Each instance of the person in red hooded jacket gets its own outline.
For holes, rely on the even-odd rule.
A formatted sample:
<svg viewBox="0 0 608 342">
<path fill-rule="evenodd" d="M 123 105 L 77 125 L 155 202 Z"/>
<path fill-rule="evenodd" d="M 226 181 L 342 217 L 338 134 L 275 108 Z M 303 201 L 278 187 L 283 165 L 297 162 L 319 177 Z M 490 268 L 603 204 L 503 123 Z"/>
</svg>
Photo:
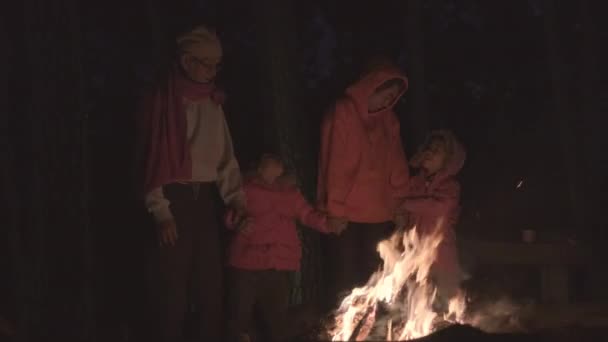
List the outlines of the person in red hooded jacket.
<svg viewBox="0 0 608 342">
<path fill-rule="evenodd" d="M 375 244 L 391 234 L 398 200 L 407 193 L 408 167 L 402 144 L 399 121 L 392 108 L 408 87 L 408 80 L 396 67 L 386 64 L 378 64 L 372 68 L 359 80 L 347 89 L 344 96 L 338 100 L 324 118 L 321 130 L 321 144 L 318 186 L 318 205 L 334 217 L 341 217 L 349 222 L 348 227 L 341 236 L 328 242 L 328 283 L 330 287 L 326 304 L 331 305 L 340 292 L 365 283 L 380 263 Z"/>
<path fill-rule="evenodd" d="M 444 130 L 433 131 L 417 153 L 412 159 L 410 164 L 416 170 L 416 174 L 410 178 L 409 190 L 400 207 L 406 215 L 409 229 L 415 227 L 421 237 L 439 231 L 443 237 L 437 251 L 437 258 L 431 269 L 431 277 L 436 283 L 438 290 L 438 303 L 444 310 L 448 300 L 457 293 L 463 275 L 459 262 L 455 234 L 453 228 L 458 218 L 459 208 L 460 186 L 455 177 L 463 166 L 466 156 L 464 148 L 450 131 Z"/>
<path fill-rule="evenodd" d="M 310 206 L 295 185 L 284 179 L 284 167 L 279 157 L 271 154 L 264 154 L 259 162 L 255 173 L 246 179 L 244 189 L 248 204 L 248 219 L 242 221 L 232 210 L 226 214 L 226 227 L 236 231 L 230 243 L 228 253 L 228 294 L 226 336 L 228 342 L 247 341 L 248 331 L 255 306 L 259 312 L 268 333 L 264 341 L 279 341 L 286 338 L 285 326 L 288 322 L 286 318 L 290 295 L 289 273 L 300 269 L 301 245 L 296 228 L 295 220 L 322 233 L 332 233 L 339 234 L 344 228 L 346 223 L 338 219 L 328 217 Z"/>
</svg>

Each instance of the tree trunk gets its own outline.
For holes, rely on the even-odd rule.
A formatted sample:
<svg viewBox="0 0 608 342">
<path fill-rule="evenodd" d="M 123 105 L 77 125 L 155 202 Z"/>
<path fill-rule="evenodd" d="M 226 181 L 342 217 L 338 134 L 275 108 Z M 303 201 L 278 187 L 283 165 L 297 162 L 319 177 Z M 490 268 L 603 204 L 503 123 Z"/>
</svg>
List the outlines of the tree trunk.
<svg viewBox="0 0 608 342">
<path fill-rule="evenodd" d="M 315 184 L 316 151 L 311 151 L 309 146 L 313 145 L 309 139 L 312 135 L 310 123 L 300 110 L 298 94 L 299 90 L 297 67 L 298 63 L 296 50 L 297 36 L 293 3 L 289 1 L 279 0 L 266 0 L 257 2 L 253 5 L 261 37 L 262 47 L 260 51 L 261 68 L 268 71 L 268 77 L 263 80 L 268 111 L 264 121 L 267 144 L 279 149 L 289 168 L 294 170 L 306 195 L 310 198 L 314 192 Z M 319 252 L 318 235 L 302 228 L 300 236 L 303 241 L 303 251 L 302 272 L 296 277 L 293 304 L 315 300 L 319 294 L 320 277 L 318 256 Z"/>
<path fill-rule="evenodd" d="M 276 147 L 283 156 L 290 167 L 296 168 L 297 175 L 302 176 L 302 157 L 299 150 L 302 141 L 299 141 L 301 134 L 293 128 L 298 126 L 299 116 L 296 100 L 297 87 L 296 80 L 297 75 L 293 71 L 295 66 L 294 59 L 295 55 L 294 44 L 296 33 L 291 25 L 293 16 L 290 1 L 266 0 L 258 3 L 257 12 L 258 23 L 263 47 L 260 53 L 261 67 L 268 72 L 268 76 L 264 79 L 268 97 L 265 98 L 269 111 L 267 120 L 270 127 L 276 128 L 267 132 L 268 144 Z"/>
<path fill-rule="evenodd" d="M 427 98 L 425 80 L 425 68 L 424 37 L 423 14 L 423 1 L 419 0 L 407 0 L 406 23 L 407 42 L 409 61 L 409 68 L 408 72 L 409 86 L 407 97 L 412 103 L 411 112 L 409 121 L 412 127 L 410 131 L 414 139 L 414 147 L 422 143 L 429 129 L 429 121 L 427 109 Z"/>
<path fill-rule="evenodd" d="M 598 148 L 601 143 L 598 138 L 602 135 L 595 125 L 600 126 L 593 121 L 600 116 L 598 105 L 597 78 L 597 51 L 595 51 L 596 46 L 600 46 L 597 42 L 593 17 L 591 14 L 590 2 L 587 0 L 580 0 L 580 13 L 578 22 L 581 24 L 582 34 L 579 62 L 581 72 L 579 74 L 579 94 L 582 123 L 579 127 L 579 139 L 582 143 L 582 149 L 581 153 L 582 159 L 581 166 L 585 174 L 589 175 L 582 184 L 587 189 L 586 193 L 591 196 L 595 195 L 597 190 L 595 186 L 597 179 L 603 175 L 598 174 L 596 169 L 592 167 L 597 154 L 602 154 Z M 594 228 L 601 232 L 599 225 L 600 223 L 599 217 L 589 217 L 588 223 L 582 227 L 587 230 L 583 233 L 588 236 Z M 600 207 L 587 213 L 590 215 L 601 211 Z"/>
<path fill-rule="evenodd" d="M 544 28 L 548 63 L 551 81 L 551 88 L 553 103 L 552 110 L 547 111 L 547 123 L 552 122 L 556 128 L 559 139 L 559 146 L 561 153 L 561 161 L 566 177 L 566 189 L 571 209 L 569 230 L 576 231 L 585 226 L 585 218 L 582 187 L 580 180 L 578 168 L 580 164 L 575 133 L 572 129 L 570 114 L 572 110 L 570 94 L 566 77 L 566 65 L 560 48 L 557 1 L 553 0 L 543 0 L 544 16 Z"/>
<path fill-rule="evenodd" d="M 16 39 L 19 26 L 15 21 L 15 16 L 2 18 L 0 33 L 0 39 L 6 43 L 6 47 L 0 57 L 0 74 L 5 76 L 0 80 L 0 112 L 5 114 L 2 125 L 0 125 L 0 152 L 3 158 L 0 198 L 0 215 L 3 219 L 3 227 L 0 231 L 0 274 L 2 278 L 0 282 L 0 317 L 10 322 L 15 322 L 17 316 L 17 271 L 19 267 L 19 251 L 17 247 L 18 221 L 20 203 L 18 196 L 18 187 L 15 181 L 16 172 L 16 153 L 18 146 L 15 133 L 17 127 L 16 123 L 18 116 L 16 112 L 15 90 L 20 87 L 16 82 L 17 74 L 14 67 L 18 57 L 16 52 L 19 39 Z"/>
<path fill-rule="evenodd" d="M 86 171 L 86 116 L 83 110 L 84 92 L 81 54 L 79 2 L 68 0 L 50 2 L 32 0 L 24 1 L 14 14 L 25 21 L 14 23 L 22 29 L 16 34 L 24 44 L 14 70 L 18 70 L 16 86 L 23 86 L 17 92 L 17 108 L 15 112 L 17 133 L 12 134 L 17 150 L 11 177 L 15 182 L 13 200 L 19 204 L 14 241 L 16 252 L 18 320 L 19 340 L 27 341 L 50 340 L 90 340 L 94 330 L 93 307 L 89 272 L 92 252 L 88 219 L 88 201 Z"/>
<path fill-rule="evenodd" d="M 598 90 L 597 68 L 598 64 L 596 47 L 600 46 L 597 39 L 595 23 L 592 14 L 592 3 L 587 0 L 580 0 L 579 5 L 580 11 L 578 21 L 581 25 L 582 35 L 579 59 L 579 72 L 578 84 L 582 123 L 580 127 L 581 154 L 583 158 L 581 165 L 586 176 L 582 182 L 586 190 L 586 196 L 589 200 L 586 221 L 580 234 L 585 237 L 585 241 L 591 241 L 593 259 L 598 261 L 588 269 L 588 278 L 585 289 L 594 300 L 607 301 L 608 295 L 605 290 L 608 284 L 608 275 L 606 271 L 599 272 L 597 271 L 605 269 L 603 262 L 608 254 L 602 242 L 606 240 L 606 233 L 602 226 L 606 220 L 602 214 L 604 199 L 607 189 L 602 189 L 601 180 L 605 178 L 605 171 L 598 166 L 603 164 L 601 158 L 605 158 L 601 139 L 605 139 L 603 126 L 599 119 L 601 115 L 600 102 L 600 94 Z"/>
</svg>

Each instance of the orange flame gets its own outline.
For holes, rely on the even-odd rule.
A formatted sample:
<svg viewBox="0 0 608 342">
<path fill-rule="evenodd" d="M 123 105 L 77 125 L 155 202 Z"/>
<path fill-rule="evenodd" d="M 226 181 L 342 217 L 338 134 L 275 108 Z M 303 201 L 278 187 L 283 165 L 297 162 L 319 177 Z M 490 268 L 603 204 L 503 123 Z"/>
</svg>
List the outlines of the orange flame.
<svg viewBox="0 0 608 342">
<path fill-rule="evenodd" d="M 429 274 L 437 255 L 437 250 L 444 236 L 439 229 L 428 235 L 420 236 L 415 228 L 406 232 L 398 231 L 390 238 L 379 243 L 377 249 L 383 261 L 383 267 L 373 274 L 365 286 L 356 288 L 342 301 L 336 312 L 334 324 L 328 331 L 333 341 L 355 340 L 362 341 L 369 337 L 404 340 L 419 338 L 428 335 L 437 329 L 438 323 L 447 324 L 462 322 L 466 306 L 464 296 L 460 294 L 450 300 L 447 314 L 440 315 L 433 310 L 433 305 L 437 292 L 435 285 L 430 281 Z M 380 312 L 387 312 L 383 316 Z M 438 227 L 442 226 L 440 221 Z"/>
</svg>

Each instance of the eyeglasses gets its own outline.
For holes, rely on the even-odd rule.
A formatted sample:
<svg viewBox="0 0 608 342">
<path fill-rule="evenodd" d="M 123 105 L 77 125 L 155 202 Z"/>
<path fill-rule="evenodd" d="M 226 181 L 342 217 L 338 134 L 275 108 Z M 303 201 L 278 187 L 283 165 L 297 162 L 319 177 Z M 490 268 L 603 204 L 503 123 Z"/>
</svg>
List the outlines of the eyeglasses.
<svg viewBox="0 0 608 342">
<path fill-rule="evenodd" d="M 210 63 L 206 61 L 195 56 L 191 55 L 190 57 L 197 63 L 202 66 L 210 70 L 214 70 L 217 72 L 221 71 L 222 65 L 221 63 Z"/>
</svg>

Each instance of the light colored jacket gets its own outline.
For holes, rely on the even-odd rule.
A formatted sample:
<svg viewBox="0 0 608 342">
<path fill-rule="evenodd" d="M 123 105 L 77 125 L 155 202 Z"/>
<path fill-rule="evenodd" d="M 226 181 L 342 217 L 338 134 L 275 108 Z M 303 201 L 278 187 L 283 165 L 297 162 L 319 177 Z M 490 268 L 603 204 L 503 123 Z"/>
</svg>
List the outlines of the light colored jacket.
<svg viewBox="0 0 608 342">
<path fill-rule="evenodd" d="M 220 194 L 227 205 L 245 205 L 245 198 L 242 189 L 242 179 L 238 162 L 235 158 L 231 136 L 222 107 L 209 99 L 198 102 L 190 102 L 186 100 L 185 104 L 187 120 L 187 137 L 190 147 L 192 162 L 192 178 L 180 180 L 184 182 L 217 182 Z M 158 222 L 171 219 L 170 202 L 164 196 L 162 187 L 158 187 L 149 192 L 146 196 L 145 200 L 147 208 L 154 216 Z"/>
</svg>

